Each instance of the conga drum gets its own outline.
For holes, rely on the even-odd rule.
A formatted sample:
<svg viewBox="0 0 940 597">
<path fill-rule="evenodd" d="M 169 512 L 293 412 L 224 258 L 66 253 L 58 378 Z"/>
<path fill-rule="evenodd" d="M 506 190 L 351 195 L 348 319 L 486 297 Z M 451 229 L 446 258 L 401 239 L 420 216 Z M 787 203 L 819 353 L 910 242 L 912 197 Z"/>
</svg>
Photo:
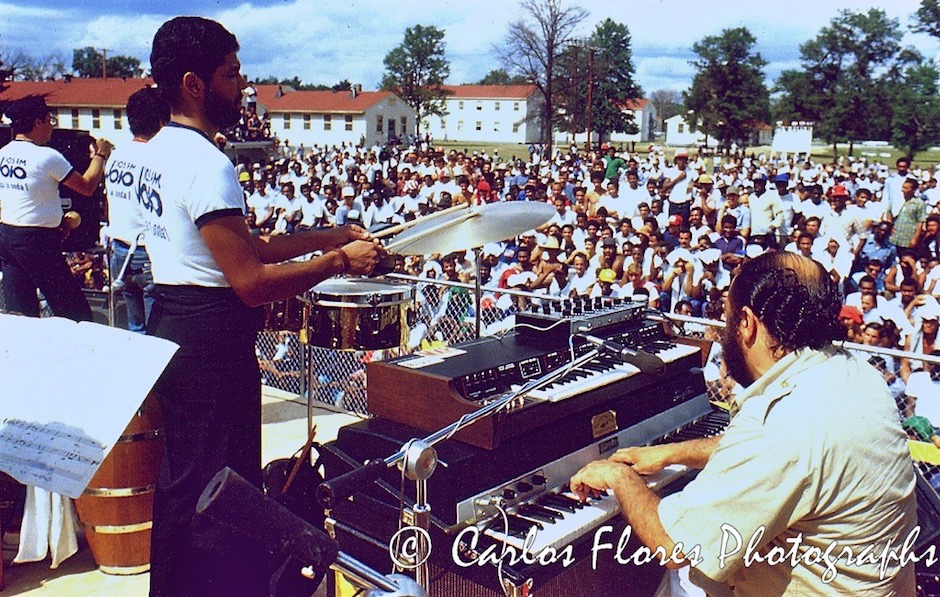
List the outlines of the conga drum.
<svg viewBox="0 0 940 597">
<path fill-rule="evenodd" d="M 150 569 L 150 544 L 152 521 L 153 500 L 159 468 L 164 449 L 162 418 L 157 400 L 149 396 L 136 414 L 94 476 L 82 496 L 75 501 L 77 512 L 95 561 L 101 572 L 114 575 L 131 575 L 146 572 Z"/>
</svg>

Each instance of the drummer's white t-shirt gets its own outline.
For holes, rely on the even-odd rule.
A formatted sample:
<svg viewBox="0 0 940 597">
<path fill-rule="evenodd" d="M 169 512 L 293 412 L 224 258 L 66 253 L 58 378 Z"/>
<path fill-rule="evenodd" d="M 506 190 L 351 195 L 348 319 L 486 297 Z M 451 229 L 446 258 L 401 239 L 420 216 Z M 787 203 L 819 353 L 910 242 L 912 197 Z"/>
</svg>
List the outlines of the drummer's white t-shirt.
<svg viewBox="0 0 940 597">
<path fill-rule="evenodd" d="M 220 217 L 245 214 L 243 193 L 231 162 L 201 131 L 170 122 L 142 148 L 140 175 L 137 182 L 137 188 L 154 279 L 157 284 L 214 287 L 230 286 L 199 233 L 199 226 Z"/>
<path fill-rule="evenodd" d="M 61 223 L 62 208 L 57 185 L 69 176 L 73 168 L 61 153 L 52 148 L 36 145 L 29 141 L 15 140 L 0 148 L 0 217 L 3 223 L 14 226 L 55 228 Z"/>
</svg>

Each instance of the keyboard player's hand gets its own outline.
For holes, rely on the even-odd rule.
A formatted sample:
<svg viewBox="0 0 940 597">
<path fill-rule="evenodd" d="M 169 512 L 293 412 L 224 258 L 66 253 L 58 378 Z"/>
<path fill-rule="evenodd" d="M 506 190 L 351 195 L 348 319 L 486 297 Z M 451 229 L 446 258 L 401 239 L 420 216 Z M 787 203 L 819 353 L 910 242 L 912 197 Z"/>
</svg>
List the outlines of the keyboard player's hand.
<svg viewBox="0 0 940 597">
<path fill-rule="evenodd" d="M 672 451 L 668 445 L 658 445 L 660 446 L 632 447 L 621 449 L 608 458 L 612 461 L 629 465 L 634 471 L 641 475 L 648 475 L 656 473 L 673 463 L 670 458 Z"/>
<path fill-rule="evenodd" d="M 627 466 L 607 460 L 599 460 L 587 464 L 569 480 L 569 489 L 583 501 L 590 497 L 595 497 L 609 489 L 613 489 L 618 485 L 623 483 L 625 477 L 636 476 Z"/>
</svg>

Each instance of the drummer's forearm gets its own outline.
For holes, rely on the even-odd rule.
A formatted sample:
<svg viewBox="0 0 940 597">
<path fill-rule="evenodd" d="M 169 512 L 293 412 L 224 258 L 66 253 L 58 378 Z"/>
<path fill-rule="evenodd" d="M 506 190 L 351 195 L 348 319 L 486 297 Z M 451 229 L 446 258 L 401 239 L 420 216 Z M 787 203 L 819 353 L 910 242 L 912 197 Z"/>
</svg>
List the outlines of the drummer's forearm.
<svg viewBox="0 0 940 597">
<path fill-rule="evenodd" d="M 255 237 L 255 244 L 261 261 L 266 264 L 279 263 L 285 261 L 320 250 L 328 250 L 334 247 L 325 242 L 322 234 L 315 231 L 305 231 L 280 235 Z"/>
</svg>

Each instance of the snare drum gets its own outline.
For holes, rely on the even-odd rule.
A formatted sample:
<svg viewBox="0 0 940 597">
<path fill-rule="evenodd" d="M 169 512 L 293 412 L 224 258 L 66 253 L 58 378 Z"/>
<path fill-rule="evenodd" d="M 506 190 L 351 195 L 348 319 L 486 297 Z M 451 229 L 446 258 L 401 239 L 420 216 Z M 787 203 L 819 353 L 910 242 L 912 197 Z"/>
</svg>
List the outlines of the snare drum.
<svg viewBox="0 0 940 597">
<path fill-rule="evenodd" d="M 408 319 L 415 292 L 412 286 L 371 279 L 347 278 L 338 278 L 325 281 L 315 286 L 304 295 L 304 321 L 300 336 L 302 342 L 315 346 L 338 350 L 372 350 L 396 348 L 407 344 L 409 332 Z"/>
</svg>

